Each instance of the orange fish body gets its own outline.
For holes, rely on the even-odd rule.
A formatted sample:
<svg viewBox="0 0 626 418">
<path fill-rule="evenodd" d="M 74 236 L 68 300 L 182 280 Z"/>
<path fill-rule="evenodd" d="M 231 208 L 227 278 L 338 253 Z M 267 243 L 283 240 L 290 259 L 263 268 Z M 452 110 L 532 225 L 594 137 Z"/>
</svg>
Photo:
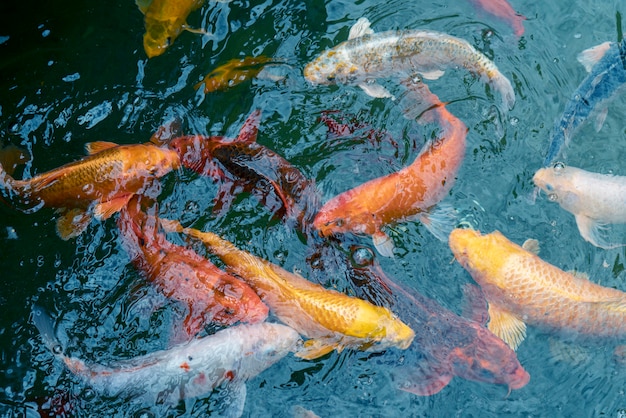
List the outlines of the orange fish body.
<svg viewBox="0 0 626 418">
<path fill-rule="evenodd" d="M 280 60 L 264 56 L 254 57 L 237 58 L 233 59 L 211 71 L 200 83 L 196 84 L 195 88 L 197 91 L 204 83 L 204 92 L 208 93 L 220 90 L 225 90 L 258 75 L 265 65 L 280 62 Z"/>
<path fill-rule="evenodd" d="M 269 306 L 271 310 L 279 319 L 310 339 L 297 355 L 302 358 L 311 359 L 321 356 L 335 349 L 340 351 L 345 347 L 380 350 L 393 346 L 404 349 L 410 345 L 415 333 L 387 309 L 333 290 L 326 289 L 280 267 L 237 248 L 229 242 L 210 232 L 203 232 L 189 228 L 182 229 L 179 224 L 176 229 L 202 241 L 224 262 L 229 270 L 246 280 Z"/>
<path fill-rule="evenodd" d="M 541 259 L 534 253 L 510 241 L 498 231 L 484 235 L 469 229 L 454 229 L 450 235 L 449 244 L 456 258 L 481 286 L 489 304 L 489 329 L 508 343 L 512 348 L 516 348 L 525 337 L 526 323 L 563 331 L 599 336 L 610 336 L 617 337 L 626 335 L 626 293 L 598 285 L 581 276 L 565 272 Z"/>
<path fill-rule="evenodd" d="M 397 172 L 368 181 L 331 199 L 320 210 L 314 220 L 314 225 L 322 236 L 348 232 L 362 233 L 372 235 L 377 248 L 385 255 L 391 254 L 379 244 L 389 240 L 381 230 L 386 225 L 424 214 L 446 196 L 455 181 L 455 176 L 464 158 L 467 129 L 464 123 L 449 113 L 441 103 L 426 114 L 432 113 L 442 126 L 442 136 L 436 140 L 410 165 Z"/>
<path fill-rule="evenodd" d="M 88 143 L 89 156 L 26 180 L 15 180 L 0 168 L 0 188 L 7 199 L 28 211 L 36 210 L 43 206 L 55 208 L 64 211 L 68 210 L 65 215 L 59 219 L 57 225 L 60 236 L 66 239 L 79 234 L 86 225 L 89 218 L 84 211 L 95 203 L 94 214 L 98 219 L 106 219 L 126 205 L 132 196 L 145 190 L 156 179 L 179 167 L 180 163 L 178 155 L 173 151 L 148 144 L 120 145 L 104 142 Z M 80 217 L 81 224 L 74 223 Z"/>
<path fill-rule="evenodd" d="M 177 338 L 186 340 L 195 335 L 208 323 L 216 323 L 220 325 L 231 325 L 237 322 L 257 323 L 263 321 L 268 315 L 268 308 L 247 284 L 220 269 L 208 260 L 191 249 L 185 248 L 167 241 L 164 234 L 159 232 L 156 206 L 143 211 L 139 200 L 135 197 L 121 213 L 118 222 L 125 245 L 135 264 L 145 275 L 148 281 L 152 283 L 167 297 L 181 302 L 187 306 L 188 310 L 182 333 L 178 333 Z"/>
<path fill-rule="evenodd" d="M 524 30 L 523 21 L 526 20 L 526 17 L 516 12 L 506 0 L 471 0 L 472 3 L 481 8 L 488 13 L 497 17 L 507 22 L 513 28 L 515 35 L 519 37 L 524 34 Z"/>
<path fill-rule="evenodd" d="M 161 55 L 174 41 L 182 31 L 186 29 L 186 20 L 189 14 L 203 4 L 205 0 L 137 0 L 140 9 L 145 15 L 145 27 L 146 31 L 143 38 L 144 49 L 149 58 Z"/>
</svg>

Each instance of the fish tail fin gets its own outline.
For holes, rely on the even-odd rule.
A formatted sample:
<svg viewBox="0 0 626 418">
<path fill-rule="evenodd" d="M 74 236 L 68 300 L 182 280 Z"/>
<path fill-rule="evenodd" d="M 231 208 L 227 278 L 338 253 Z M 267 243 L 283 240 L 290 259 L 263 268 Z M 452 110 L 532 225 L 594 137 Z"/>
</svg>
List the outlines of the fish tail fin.
<svg viewBox="0 0 626 418">
<path fill-rule="evenodd" d="M 44 343 L 55 355 L 61 355 L 63 348 L 55 333 L 55 325 L 51 315 L 42 308 L 38 306 L 33 306 L 32 319 L 35 326 L 41 335 Z"/>
<path fill-rule="evenodd" d="M 515 103 L 515 95 L 514 90 L 511 83 L 509 79 L 499 72 L 498 74 L 490 79 L 490 84 L 501 94 L 503 103 L 503 110 L 506 111 L 512 109 Z"/>
</svg>

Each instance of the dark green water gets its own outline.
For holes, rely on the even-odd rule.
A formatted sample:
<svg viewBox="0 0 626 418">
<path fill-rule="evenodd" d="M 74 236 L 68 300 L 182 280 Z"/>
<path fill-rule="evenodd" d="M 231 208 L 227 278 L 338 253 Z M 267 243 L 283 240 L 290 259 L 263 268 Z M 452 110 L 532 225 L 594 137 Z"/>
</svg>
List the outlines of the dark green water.
<svg viewBox="0 0 626 418">
<path fill-rule="evenodd" d="M 23 147 L 34 157 L 18 175 L 29 177 L 84 156 L 84 143 L 100 140 L 128 143 L 146 142 L 159 126 L 177 116 L 188 133 L 235 135 L 252 108 L 264 111 L 258 141 L 283 155 L 317 183 L 325 200 L 366 180 L 394 171 L 412 161 L 418 151 L 413 145 L 412 124 L 391 100 L 371 99 L 356 87 L 312 87 L 302 76 L 302 67 L 321 51 L 346 39 L 349 27 L 362 15 L 369 18 L 375 31 L 399 28 L 430 28 L 464 38 L 493 59 L 514 84 L 518 102 L 508 116 L 494 122 L 494 100 L 481 83 L 465 73 L 453 71 L 429 85 L 469 129 L 467 156 L 448 201 L 483 231 L 498 229 L 518 244 L 530 237 L 540 240 L 543 258 L 563 268 L 585 271 L 599 284 L 626 290 L 623 249 L 604 251 L 582 241 L 572 217 L 542 196 L 533 204 L 528 203 L 532 175 L 542 162 L 553 122 L 585 73 L 575 58 L 580 51 L 616 37 L 615 12 L 624 11 L 621 2 L 593 1 L 513 2 L 513 7 L 526 16 L 524 36 L 518 40 L 504 21 L 479 12 L 467 1 L 416 2 L 407 0 L 325 1 L 208 2 L 189 17 L 189 25 L 213 32 L 212 38 L 184 32 L 164 55 L 148 60 L 142 48 L 143 17 L 131 0 L 123 2 L 1 2 L 0 7 L 0 137 L 4 143 Z M 209 396 L 190 400 L 169 410 L 124 399 L 105 399 L 69 373 L 43 344 L 29 317 L 35 302 L 59 318 L 59 335 L 69 353 L 90 361 L 116 361 L 164 348 L 178 308 L 145 283 L 121 248 L 114 220 L 93 223 L 80 238 L 66 242 L 56 237 L 54 212 L 47 209 L 28 215 L 0 205 L 0 416 L 35 416 L 35 400 L 66 393 L 75 400 L 74 416 L 204 416 L 214 400 Z M 626 409 L 626 366 L 615 360 L 612 345 L 601 342 L 579 345 L 531 328 L 517 355 L 532 377 L 528 386 L 508 393 L 504 387 L 455 379 L 436 396 L 420 397 L 394 389 L 383 357 L 347 351 L 310 363 L 290 356 L 249 382 L 245 416 L 293 416 L 292 407 L 300 406 L 322 416 L 623 416 Z M 211 209 L 217 188 L 211 181 L 181 171 L 163 178 L 162 212 L 222 233 L 235 243 L 288 269 L 306 270 L 307 246 L 281 222 L 271 222 L 267 210 L 253 198 L 241 197 L 225 217 L 212 217 Z M 463 307 L 462 287 L 472 279 L 453 259 L 447 244 L 437 241 L 419 222 L 395 226 L 396 258 L 379 260 L 386 273 L 460 314 Z M 585 169 L 624 175 L 624 97 L 616 97 L 601 133 L 585 125 L 567 152 L 571 164 Z M 341 109 L 397 136 L 401 152 L 328 147 L 325 128 L 317 120 L 321 110 Z M 236 57 L 263 55 L 287 58 L 291 66 L 276 70 L 286 77 L 278 82 L 264 76 L 224 92 L 206 96 L 191 87 L 214 67 Z M 342 286 L 341 277 L 320 278 Z"/>
</svg>

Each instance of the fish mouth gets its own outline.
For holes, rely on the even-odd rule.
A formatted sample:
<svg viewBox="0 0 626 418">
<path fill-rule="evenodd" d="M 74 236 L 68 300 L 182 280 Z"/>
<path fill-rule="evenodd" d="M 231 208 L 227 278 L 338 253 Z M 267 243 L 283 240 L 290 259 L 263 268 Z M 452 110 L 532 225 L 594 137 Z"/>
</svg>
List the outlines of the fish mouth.
<svg viewBox="0 0 626 418">
<path fill-rule="evenodd" d="M 512 375 L 513 379 L 508 383 L 509 390 L 514 389 L 519 389 L 523 387 L 530 382 L 530 376 L 527 371 L 520 367 L 517 370 L 513 376 Z"/>
</svg>

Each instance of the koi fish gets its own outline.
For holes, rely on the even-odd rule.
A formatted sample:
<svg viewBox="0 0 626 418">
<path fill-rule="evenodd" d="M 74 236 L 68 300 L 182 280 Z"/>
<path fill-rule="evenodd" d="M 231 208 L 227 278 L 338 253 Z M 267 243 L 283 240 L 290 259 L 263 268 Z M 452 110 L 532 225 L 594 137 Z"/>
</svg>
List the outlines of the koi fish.
<svg viewBox="0 0 626 418">
<path fill-rule="evenodd" d="M 202 81 L 194 86 L 197 91 L 204 83 L 204 90 L 205 94 L 220 90 L 225 90 L 235 86 L 251 78 L 256 77 L 263 68 L 268 65 L 281 63 L 282 61 L 279 59 L 263 56 L 255 57 L 235 58 L 221 65 L 208 74 Z"/>
<path fill-rule="evenodd" d="M 391 93 L 372 80 L 394 76 L 404 79 L 419 74 L 425 79 L 439 79 L 447 68 L 463 68 L 480 77 L 502 95 L 505 109 L 511 109 L 515 101 L 515 95 L 511 83 L 498 69 L 494 63 L 464 40 L 440 32 L 418 30 L 390 31 L 375 34 L 370 27 L 370 23 L 366 18 L 362 18 L 351 28 L 348 40 L 321 54 L 305 67 L 304 75 L 312 84 L 331 84 L 335 83 L 356 84 L 372 97 L 392 97 Z"/>
<path fill-rule="evenodd" d="M 269 309 L 246 283 L 220 269 L 204 257 L 192 250 L 169 242 L 159 230 L 157 205 L 153 203 L 147 209 L 144 199 L 134 198 L 118 217 L 118 224 L 125 248 L 136 266 L 163 294 L 186 305 L 189 310 L 181 329 L 177 329 L 173 339 L 177 341 L 185 341 L 197 334 L 207 324 L 231 325 L 239 321 L 251 323 L 261 322 L 266 319 Z"/>
<path fill-rule="evenodd" d="M 256 188 L 260 185 L 268 186 L 281 204 L 277 211 L 283 212 L 286 220 L 302 231 L 307 232 L 314 215 L 321 205 L 318 191 L 314 181 L 308 179 L 294 166 L 278 154 L 256 142 L 261 112 L 257 110 L 249 115 L 236 139 L 227 139 L 222 137 L 186 136 L 173 139 L 168 146 L 177 152 L 181 159 L 182 165 L 201 174 L 226 179 L 229 173 L 233 182 L 223 184 L 218 193 L 214 208 L 219 208 L 233 200 L 233 184 L 247 183 L 252 188 Z M 267 190 L 260 190 L 260 200 L 266 200 Z M 214 163 L 220 163 L 218 168 Z"/>
<path fill-rule="evenodd" d="M 585 122 L 596 107 L 602 107 L 596 122 L 596 131 L 600 129 L 606 117 L 607 112 L 606 101 L 613 97 L 626 82 L 626 40 L 623 39 L 619 44 L 607 42 L 586 50 L 579 54 L 578 60 L 587 70 L 588 74 L 569 99 L 561 116 L 555 123 L 552 134 L 548 151 L 544 160 L 544 167 L 552 166 L 561 156 L 563 151 L 578 128 Z"/>
<path fill-rule="evenodd" d="M 60 237 L 67 240 L 78 235 L 89 225 L 92 215 L 99 219 L 107 219 L 126 205 L 133 195 L 143 193 L 159 178 L 180 166 L 180 159 L 174 151 L 147 144 L 119 145 L 108 142 L 94 142 L 87 145 L 88 156 L 78 161 L 70 163 L 27 180 L 15 180 L 0 166 L 0 192 L 5 199 L 29 214 L 44 206 L 55 208 L 62 214 L 57 220 L 57 230 Z"/>
<path fill-rule="evenodd" d="M 504 342 L 486 328 L 481 310 L 476 303 L 471 319 L 460 316 L 445 308 L 435 301 L 412 289 L 407 289 L 386 275 L 370 249 L 366 247 L 359 246 L 351 248 L 351 257 L 355 270 L 363 269 L 369 274 L 368 287 L 376 287 L 376 295 L 388 301 L 393 294 L 391 305 L 396 311 L 401 312 L 408 325 L 415 330 L 415 338 L 411 346 L 403 354 L 404 360 L 401 366 L 393 370 L 392 375 L 399 389 L 421 396 L 428 396 L 438 393 L 456 376 L 467 380 L 508 386 L 509 390 L 522 388 L 529 382 L 530 376 L 520 363 L 514 351 Z M 365 294 L 361 276 L 354 289 L 358 297 L 372 295 L 372 290 Z M 471 287 L 465 292 L 472 297 L 473 302 L 477 302 L 477 297 Z"/>
<path fill-rule="evenodd" d="M 489 323 L 487 327 L 515 350 L 526 336 L 526 323 L 566 333 L 583 334 L 601 337 L 623 337 L 626 333 L 626 293 L 615 289 L 603 287 L 592 282 L 580 274 L 567 273 L 539 258 L 535 253 L 538 247 L 536 241 L 530 239 L 522 246 L 513 243 L 498 231 L 483 235 L 471 229 L 454 229 L 450 235 L 449 244 L 455 257 L 481 287 L 488 302 Z"/>
<path fill-rule="evenodd" d="M 77 358 L 66 356 L 54 333 L 54 326 L 51 317 L 37 309 L 33 314 L 33 321 L 45 343 L 70 371 L 83 379 L 96 391 L 111 397 L 126 394 L 143 400 L 153 405 L 157 400 L 173 404 L 183 399 L 207 396 L 217 387 L 224 385 L 231 394 L 232 404 L 227 406 L 234 416 L 242 416 L 246 393 L 245 382 L 279 361 L 289 353 L 295 351 L 302 341 L 295 330 L 281 324 L 264 322 L 252 325 L 240 325 L 224 329 L 206 337 L 195 339 L 185 344 L 126 360 L 117 361 L 108 365 L 88 364 Z"/>
<path fill-rule="evenodd" d="M 550 201 L 557 202 L 564 209 L 574 215 L 581 236 L 588 242 L 598 247 L 609 249 L 626 245 L 622 244 L 610 243 L 605 236 L 607 224 L 626 223 L 626 177 L 595 173 L 557 163 L 553 166 L 539 169 L 533 177 L 534 184 L 546 193 Z"/>
<path fill-rule="evenodd" d="M 503 20 L 510 24 L 513 29 L 516 36 L 521 37 L 524 33 L 523 21 L 526 20 L 526 17 L 516 12 L 506 0 L 470 0 L 475 6 L 479 7 L 486 12 Z"/>
<path fill-rule="evenodd" d="M 193 11 L 202 6 L 205 0 L 136 0 L 136 4 L 144 15 L 145 27 L 146 31 L 143 38 L 144 49 L 149 59 L 150 58 L 161 55 L 175 40 L 183 30 L 204 33 L 203 31 L 189 28 L 186 22 L 188 15 Z"/>
<path fill-rule="evenodd" d="M 462 163 L 465 154 L 467 129 L 464 123 L 450 113 L 428 89 L 424 83 L 409 87 L 422 89 L 420 95 L 436 105 L 433 109 L 425 114 L 425 121 L 436 119 L 442 127 L 441 134 L 413 163 L 397 172 L 373 179 L 336 196 L 324 204 L 314 219 L 313 225 L 322 236 L 351 232 L 371 235 L 377 249 L 383 256 L 393 256 L 393 242 L 381 229 L 388 224 L 418 217 L 437 238 L 444 240 L 448 237 L 438 229 L 443 224 L 429 217 L 429 211 L 447 195 L 454 183 L 456 174 Z"/>
<path fill-rule="evenodd" d="M 280 320 L 308 338 L 302 349 L 297 352 L 296 356 L 306 359 L 314 359 L 324 355 L 335 349 L 339 352 L 346 348 L 365 350 L 383 350 L 393 346 L 405 350 L 413 340 L 414 332 L 387 309 L 324 287 L 313 283 L 276 265 L 237 248 L 231 243 L 210 232 L 203 232 L 190 228 L 184 228 L 176 221 L 170 221 L 168 229 L 179 231 L 203 242 L 211 252 L 218 256 L 226 265 L 227 270 L 239 276 L 251 285 Z"/>
</svg>

